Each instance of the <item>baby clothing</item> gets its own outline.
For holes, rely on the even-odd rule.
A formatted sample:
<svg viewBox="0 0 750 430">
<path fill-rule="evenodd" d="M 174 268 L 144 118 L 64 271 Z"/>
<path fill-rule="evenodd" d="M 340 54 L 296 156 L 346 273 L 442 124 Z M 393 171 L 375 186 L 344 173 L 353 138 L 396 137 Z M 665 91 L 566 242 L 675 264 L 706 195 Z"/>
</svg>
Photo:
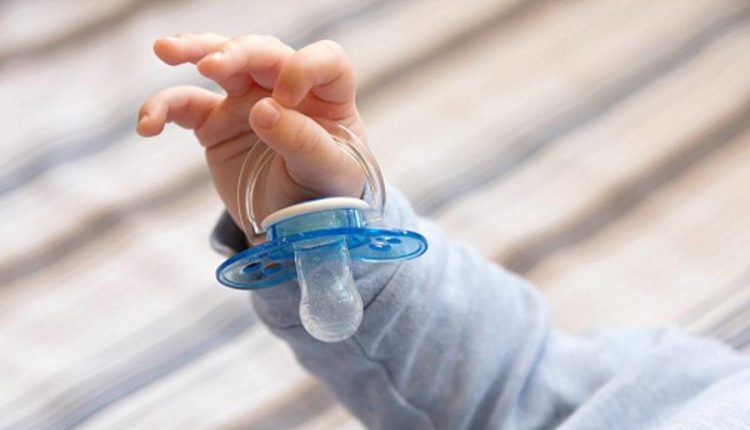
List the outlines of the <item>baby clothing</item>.
<svg viewBox="0 0 750 430">
<path fill-rule="evenodd" d="M 716 341 L 690 336 L 677 329 L 615 330 L 573 336 L 551 328 L 547 309 L 536 289 L 525 280 L 486 260 L 469 247 L 449 241 L 438 226 L 416 215 L 403 195 L 389 186 L 383 225 L 389 227 L 416 230 L 428 238 L 430 249 L 416 260 L 384 264 L 352 263 L 354 276 L 366 309 L 358 333 L 343 342 L 328 344 L 314 339 L 302 328 L 299 316 L 300 293 L 296 281 L 251 293 L 253 306 L 263 322 L 292 348 L 298 359 L 344 405 L 369 428 L 376 429 L 682 429 L 750 429 L 750 359 Z M 224 253 L 238 252 L 245 245 L 242 233 L 226 214 L 214 230 L 211 243 Z"/>
</svg>

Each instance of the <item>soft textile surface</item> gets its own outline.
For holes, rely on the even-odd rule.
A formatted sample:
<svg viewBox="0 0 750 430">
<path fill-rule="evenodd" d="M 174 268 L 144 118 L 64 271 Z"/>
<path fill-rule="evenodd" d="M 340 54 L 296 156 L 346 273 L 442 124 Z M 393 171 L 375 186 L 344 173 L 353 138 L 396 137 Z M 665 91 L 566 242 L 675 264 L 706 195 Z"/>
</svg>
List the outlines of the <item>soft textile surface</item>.
<svg viewBox="0 0 750 430">
<path fill-rule="evenodd" d="M 273 33 L 297 47 L 320 38 L 337 39 L 349 52 L 359 72 L 359 102 L 374 150 L 389 181 L 403 189 L 420 213 L 438 220 L 452 237 L 472 244 L 486 256 L 532 279 L 549 300 L 557 327 L 572 331 L 593 328 L 677 324 L 748 350 L 750 341 L 750 6 L 744 0 L 578 1 L 535 0 L 283 1 L 130 0 L 98 1 L 8 0 L 0 4 L 0 200 L 0 428 L 177 428 L 348 429 L 361 427 L 298 367 L 288 349 L 256 321 L 244 293 L 218 287 L 212 272 L 221 259 L 208 248 L 207 237 L 221 209 L 203 165 L 202 154 L 189 133 L 172 128 L 154 142 L 140 139 L 133 132 L 138 104 L 153 91 L 174 84 L 210 85 L 186 65 L 175 69 L 159 64 L 149 49 L 154 37 L 178 32 Z"/>
</svg>

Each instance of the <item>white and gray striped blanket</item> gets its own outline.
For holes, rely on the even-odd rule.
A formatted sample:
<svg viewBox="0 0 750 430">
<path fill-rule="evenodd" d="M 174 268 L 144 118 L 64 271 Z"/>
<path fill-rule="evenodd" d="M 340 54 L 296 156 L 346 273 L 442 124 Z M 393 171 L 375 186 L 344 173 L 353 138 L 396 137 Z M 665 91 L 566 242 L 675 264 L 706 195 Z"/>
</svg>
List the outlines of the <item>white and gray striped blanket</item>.
<svg viewBox="0 0 750 430">
<path fill-rule="evenodd" d="M 359 72 L 359 102 L 374 150 L 389 181 L 404 189 L 421 214 L 438 220 L 454 238 L 472 243 L 486 256 L 532 279 L 551 302 L 556 326 L 573 331 L 601 327 L 673 324 L 723 340 L 746 352 L 750 346 L 750 5 L 745 0 L 568 0 L 408 0 L 252 0 L 111 0 L 7 0 L 0 2 L 0 226 L 0 429 L 134 428 L 145 429 L 361 429 L 296 363 L 290 351 L 255 320 L 245 294 L 219 287 L 212 275 L 221 258 L 210 250 L 206 239 L 221 209 L 205 169 L 201 152 L 188 132 L 172 128 L 154 142 L 140 139 L 133 132 L 137 107 L 152 91 L 182 83 L 209 86 L 191 67 L 168 68 L 150 53 L 153 38 L 178 32 L 273 33 L 297 48 L 320 38 L 337 39 L 349 52 Z"/>
</svg>

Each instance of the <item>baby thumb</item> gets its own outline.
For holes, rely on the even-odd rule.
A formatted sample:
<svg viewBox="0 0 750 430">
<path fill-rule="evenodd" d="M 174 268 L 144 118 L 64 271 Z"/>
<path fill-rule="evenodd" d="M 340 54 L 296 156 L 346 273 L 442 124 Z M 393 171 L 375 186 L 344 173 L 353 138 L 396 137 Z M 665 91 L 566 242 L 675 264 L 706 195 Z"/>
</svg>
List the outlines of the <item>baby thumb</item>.
<svg viewBox="0 0 750 430">
<path fill-rule="evenodd" d="M 250 125 L 257 136 L 285 160 L 290 176 L 299 184 L 320 192 L 333 191 L 341 185 L 351 182 L 349 165 L 341 159 L 346 156 L 340 149 L 329 133 L 319 124 L 311 118 L 293 109 L 286 109 L 269 97 L 257 102 L 250 111 L 249 117 Z"/>
</svg>

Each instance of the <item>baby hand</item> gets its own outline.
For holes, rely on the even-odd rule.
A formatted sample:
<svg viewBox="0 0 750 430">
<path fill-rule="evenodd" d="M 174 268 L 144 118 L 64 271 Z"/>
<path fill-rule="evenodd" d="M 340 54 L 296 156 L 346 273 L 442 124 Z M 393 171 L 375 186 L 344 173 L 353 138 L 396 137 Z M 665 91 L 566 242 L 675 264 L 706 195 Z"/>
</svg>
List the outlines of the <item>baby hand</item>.
<svg viewBox="0 0 750 430">
<path fill-rule="evenodd" d="M 146 100 L 140 109 L 137 130 L 140 135 L 148 137 L 159 135 L 168 121 L 192 130 L 205 151 L 215 187 L 230 214 L 238 225 L 243 225 L 237 204 L 238 180 L 244 159 L 257 137 L 276 153 L 268 169 L 267 179 L 256 192 L 266 214 L 292 204 L 324 196 L 341 196 L 360 197 L 364 183 L 364 175 L 357 163 L 342 150 L 314 118 L 337 122 L 347 127 L 366 142 L 364 128 L 355 104 L 355 78 L 352 65 L 339 45 L 331 41 L 319 41 L 295 51 L 275 37 L 266 35 L 249 35 L 232 39 L 214 34 L 184 34 L 158 39 L 154 45 L 155 54 L 168 65 L 194 63 L 201 74 L 215 81 L 227 94 L 222 95 L 194 86 L 177 86 L 160 91 Z"/>
</svg>

